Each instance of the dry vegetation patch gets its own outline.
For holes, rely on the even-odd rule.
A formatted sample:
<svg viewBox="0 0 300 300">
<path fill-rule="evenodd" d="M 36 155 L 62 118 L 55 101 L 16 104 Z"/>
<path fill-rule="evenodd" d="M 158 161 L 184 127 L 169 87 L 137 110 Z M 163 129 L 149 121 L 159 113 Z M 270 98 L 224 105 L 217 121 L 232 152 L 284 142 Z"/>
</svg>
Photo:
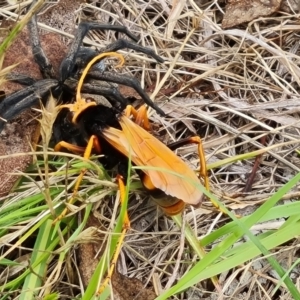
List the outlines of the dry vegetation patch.
<svg viewBox="0 0 300 300">
<path fill-rule="evenodd" d="M 298 7 L 294 2 L 286 1 L 273 1 L 276 5 L 272 15 L 258 16 L 230 29 L 223 29 L 221 25 L 226 7 L 225 1 L 175 1 L 157 0 L 143 1 L 125 0 L 121 1 L 95 1 L 79 2 L 69 18 L 75 23 L 85 20 L 124 25 L 140 37 L 140 44 L 152 48 L 166 60 L 164 64 L 155 64 L 153 60 L 139 53 L 122 51 L 126 58 L 126 67 L 121 71 L 139 79 L 150 96 L 167 114 L 166 118 L 151 114 L 156 136 L 166 144 L 197 133 L 202 139 L 210 175 L 211 191 L 233 214 L 244 216 L 254 213 L 299 172 L 299 92 L 300 88 L 299 29 Z M 202 245 L 209 254 L 238 227 L 229 217 L 218 212 L 207 199 L 198 209 L 187 208 L 181 230 L 175 224 L 173 220 L 163 215 L 139 188 L 137 177 L 133 177 L 129 205 L 131 228 L 124 243 L 116 272 L 141 281 L 148 295 L 153 298 L 153 289 L 158 295 L 174 286 L 191 271 L 199 259 L 185 238 L 187 227 L 192 226 L 195 236 L 200 240 L 204 237 Z M 50 291 L 61 293 L 61 299 L 68 299 L 82 293 L 91 280 L 87 260 L 93 270 L 100 259 L 95 256 L 110 236 L 104 233 L 114 224 L 117 213 L 117 206 L 113 207 L 115 185 L 99 177 L 98 169 L 94 166 L 87 174 L 81 192 L 83 203 L 81 209 L 93 203 L 91 210 L 97 220 L 85 228 L 86 235 L 80 235 L 71 241 L 61 237 L 60 250 L 65 251 L 66 247 L 76 251 L 66 253 L 65 264 L 58 263 L 57 248 L 53 250 L 53 254 L 45 285 L 36 293 L 42 297 Z M 221 262 L 225 254 L 229 258 L 236 254 L 237 263 L 232 262 L 232 267 L 222 267 L 223 273 L 216 279 L 206 279 L 215 275 L 191 276 L 198 279 L 181 290 L 174 290 L 178 295 L 158 299 L 224 299 L 228 296 L 234 299 L 292 299 L 291 291 L 284 286 L 266 258 L 261 257 L 259 252 L 253 256 L 254 260 L 238 258 L 243 253 L 247 256 L 249 236 L 241 234 L 228 252 L 223 253 L 210 263 Z M 291 238 L 300 234 L 299 219 L 294 219 L 290 239 L 281 229 L 294 216 L 300 194 L 299 185 L 295 185 L 279 196 L 281 208 L 268 211 L 254 223 L 245 223 L 260 240 L 278 231 L 278 243 L 262 242 L 286 271 L 293 266 L 289 276 L 295 283 L 298 276 L 297 257 L 299 253 L 297 239 Z M 62 40 L 67 44 L 71 31 L 52 19 L 61 17 L 70 1 L 60 1 L 63 9 L 48 7 L 41 15 L 39 21 L 47 14 L 46 22 L 49 26 L 40 25 L 44 30 L 68 32 Z M 6 253 L 19 237 L 45 216 L 46 207 L 38 213 L 25 221 L 20 228 L 11 229 L 15 233 L 4 235 L 2 253 Z M 54 200 L 66 199 L 65 183 L 79 173 L 73 172 L 67 179 L 63 170 L 70 167 L 71 162 L 58 167 L 60 177 L 50 172 L 48 182 L 58 188 L 58 192 L 51 190 L 48 196 L 53 196 Z M 16 205 L 27 197 L 44 191 L 44 178 L 40 181 L 35 177 L 36 182 L 26 182 L 26 191 L 20 187 L 20 194 L 8 201 Z M 92 32 L 85 38 L 84 43 L 93 47 L 106 45 L 119 37 L 113 32 Z M 176 152 L 195 169 L 200 169 L 196 146 L 186 146 Z M 23 11 L 8 5 L 1 7 L 2 18 L 14 18 Z M 132 289 L 132 299 L 147 299 L 139 293 L 141 285 L 127 282 L 122 289 Z M 112 279 L 120 299 L 131 299 L 120 291 L 120 279 Z M 130 90 L 123 88 L 123 94 L 139 103 L 140 99 Z M 225 237 L 221 235 L 214 239 L 210 234 L 224 228 Z M 26 251 L 35 242 L 32 236 L 24 246 Z M 13 261 L 17 255 L 15 249 L 9 257 Z M 69 227 L 76 232 L 75 220 Z M 83 166 L 77 161 L 76 170 Z M 203 270 L 209 273 L 210 264 Z M 280 282 L 280 289 L 275 288 Z"/>
</svg>

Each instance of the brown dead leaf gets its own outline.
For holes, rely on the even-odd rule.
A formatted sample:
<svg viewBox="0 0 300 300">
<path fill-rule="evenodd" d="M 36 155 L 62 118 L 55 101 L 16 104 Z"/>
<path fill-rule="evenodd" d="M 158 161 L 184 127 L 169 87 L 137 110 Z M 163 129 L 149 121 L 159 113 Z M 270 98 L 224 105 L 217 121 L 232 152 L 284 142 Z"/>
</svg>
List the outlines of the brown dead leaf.
<svg viewBox="0 0 300 300">
<path fill-rule="evenodd" d="M 222 28 L 224 29 L 233 27 L 243 23 L 249 22 L 257 18 L 262 17 L 268 16 L 275 12 L 279 9 L 282 0 L 228 0 L 226 7 L 226 12 L 223 19 L 222 24 Z"/>
</svg>

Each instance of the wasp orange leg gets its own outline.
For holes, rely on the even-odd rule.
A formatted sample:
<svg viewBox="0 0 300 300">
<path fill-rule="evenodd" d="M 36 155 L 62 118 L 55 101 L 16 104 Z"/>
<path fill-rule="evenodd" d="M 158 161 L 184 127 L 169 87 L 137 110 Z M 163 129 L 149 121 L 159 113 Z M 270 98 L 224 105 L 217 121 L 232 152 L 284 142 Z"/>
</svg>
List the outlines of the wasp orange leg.
<svg viewBox="0 0 300 300">
<path fill-rule="evenodd" d="M 198 136 L 193 136 L 195 137 L 190 137 L 168 145 L 169 148 L 173 150 L 185 145 L 190 144 L 197 144 L 198 146 L 198 153 L 200 161 L 200 168 L 199 173 L 201 177 L 202 177 L 204 181 L 204 185 L 207 191 L 210 191 L 210 187 L 207 169 L 206 165 L 206 161 L 203 147 L 201 138 Z M 219 210 L 223 213 L 226 214 L 226 212 L 220 208 L 220 206 L 212 199 L 210 199 L 211 203 Z"/>
<path fill-rule="evenodd" d="M 93 148 L 95 148 L 98 154 L 99 152 L 100 154 L 101 150 L 100 145 L 97 137 L 95 136 L 91 136 L 87 145 L 84 152 L 83 158 L 88 159 L 90 158 Z M 73 204 L 76 200 L 76 198 L 80 184 L 86 171 L 86 169 L 82 169 L 76 181 L 72 196 L 71 197 L 68 201 L 68 204 Z M 75 149 L 81 149 L 82 151 L 82 147 L 75 146 L 65 142 L 60 142 L 59 144 L 55 146 L 55 149 L 59 149 L 61 146 L 70 150 Z M 64 218 L 68 211 L 66 207 L 61 214 L 53 221 L 53 225 L 54 224 Z"/>
<path fill-rule="evenodd" d="M 97 293 L 99 295 L 103 292 L 106 287 L 111 279 L 119 256 L 126 233 L 130 227 L 130 221 L 128 215 L 127 210 L 126 210 L 123 222 L 123 226 L 121 234 L 114 254 L 112 259 L 111 264 L 106 277 L 100 287 Z M 126 189 L 123 178 L 122 176 L 118 175 L 117 178 L 120 193 L 121 205 L 121 206 L 125 204 L 124 203 L 126 195 Z"/>
<path fill-rule="evenodd" d="M 55 152 L 62 151 L 62 149 L 66 149 L 71 152 L 75 153 L 82 154 L 85 152 L 86 148 L 87 147 L 83 147 L 71 144 L 64 141 L 61 141 L 55 145 L 54 150 Z"/>
<path fill-rule="evenodd" d="M 132 115 L 135 121 L 134 122 L 141 127 L 148 131 L 151 129 L 150 123 L 147 114 L 147 107 L 144 105 L 142 106 L 137 110 L 132 106 L 128 104 L 125 110 L 125 116 L 129 117 Z"/>
<path fill-rule="evenodd" d="M 192 137 L 186 138 L 176 142 L 167 145 L 172 150 L 174 150 L 185 145 L 190 144 L 197 144 L 198 146 L 198 153 L 200 161 L 200 168 L 199 173 L 202 178 L 203 178 L 205 187 L 208 191 L 210 187 L 208 176 L 204 151 L 201 138 L 198 136 L 196 136 Z"/>
<path fill-rule="evenodd" d="M 120 62 L 117 67 L 123 66 L 125 60 L 121 54 L 114 52 L 107 52 L 100 54 L 91 60 L 86 67 L 83 72 L 78 83 L 75 103 L 63 105 L 61 105 L 61 108 L 68 108 L 73 114 L 72 123 L 75 124 L 77 123 L 78 117 L 81 113 L 89 107 L 97 105 L 96 101 L 88 102 L 83 98 L 81 96 L 81 89 L 85 78 L 89 70 L 95 62 L 104 58 L 104 57 L 111 56 L 119 58 Z M 87 146 L 84 152 L 84 158 L 88 159 L 90 157 L 93 147 L 97 149 L 96 150 L 99 154 L 101 151 L 100 145 L 96 136 L 91 136 Z M 81 182 L 86 171 L 86 169 L 82 169 L 80 174 L 76 182 L 72 197 L 67 203 L 72 204 L 76 201 L 76 196 Z M 82 153 L 82 147 L 70 144 L 63 141 L 56 145 L 55 150 L 58 150 L 62 148 L 65 148 L 71 151 L 78 152 Z M 53 223 L 55 223 L 63 218 L 67 213 L 67 208 L 65 208 L 61 215 L 56 218 Z"/>
</svg>

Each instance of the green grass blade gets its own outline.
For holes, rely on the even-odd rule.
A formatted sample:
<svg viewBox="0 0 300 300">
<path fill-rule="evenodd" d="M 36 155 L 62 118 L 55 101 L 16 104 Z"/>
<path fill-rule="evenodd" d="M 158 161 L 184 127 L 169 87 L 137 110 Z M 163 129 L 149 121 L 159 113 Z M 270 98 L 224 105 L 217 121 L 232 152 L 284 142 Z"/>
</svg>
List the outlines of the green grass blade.
<svg viewBox="0 0 300 300">
<path fill-rule="evenodd" d="M 281 188 L 253 214 L 244 220 L 239 220 L 229 212 L 229 214 L 236 224 L 235 231 L 233 232 L 216 246 L 208 253 L 204 256 L 202 260 L 195 265 L 186 275 L 181 278 L 177 284 L 161 295 L 156 299 L 166 299 L 171 296 L 184 290 L 203 280 L 202 274 L 207 268 L 210 270 L 213 263 L 217 261 L 220 257 L 225 255 L 225 253 L 241 236 L 246 235 L 249 237 L 252 243 L 253 249 L 251 249 L 251 254 L 255 253 L 257 255 L 262 254 L 260 253 L 268 254 L 267 249 L 271 249 L 263 244 L 256 238 L 253 239 L 253 235 L 249 232 L 249 228 L 262 219 L 266 214 L 293 186 L 299 182 L 300 178 L 300 173 L 297 175 Z M 278 233 L 284 232 L 283 238 L 287 241 L 295 236 L 295 231 L 287 231 L 293 234 L 291 235 L 286 233 L 284 225 L 281 231 L 276 232 L 276 240 L 273 235 L 273 241 L 279 246 L 277 237 Z M 289 279 L 285 278 L 285 282 L 288 286 L 292 294 L 298 295 L 298 293 Z M 272 258 L 270 262 L 282 277 L 285 273 Z M 229 266 L 232 268 L 242 262 L 237 260 L 234 265 Z M 297 233 L 298 226 L 294 226 Z M 220 273 L 211 274 L 212 277 Z M 256 256 L 246 257 L 249 259 Z M 245 253 L 243 251 L 243 258 Z M 218 199 L 216 199 L 217 203 Z"/>
<path fill-rule="evenodd" d="M 21 294 L 19 299 L 22 300 L 30 299 L 34 299 L 37 295 L 39 291 L 43 284 L 42 278 L 43 279 L 46 273 L 48 257 L 46 256 L 39 264 L 32 268 L 28 276 L 26 277 Z M 48 248 L 52 241 L 49 239 L 52 235 L 53 228 L 51 220 L 48 220 L 42 224 L 39 231 L 33 250 L 30 262 L 30 266 L 35 262 L 41 257 L 43 253 L 48 252 Z"/>
</svg>

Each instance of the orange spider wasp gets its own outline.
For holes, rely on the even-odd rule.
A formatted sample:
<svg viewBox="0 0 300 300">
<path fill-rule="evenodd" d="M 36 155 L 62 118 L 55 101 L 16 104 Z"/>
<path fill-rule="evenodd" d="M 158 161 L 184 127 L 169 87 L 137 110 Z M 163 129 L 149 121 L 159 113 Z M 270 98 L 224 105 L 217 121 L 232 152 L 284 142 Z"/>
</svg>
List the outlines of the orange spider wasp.
<svg viewBox="0 0 300 300">
<path fill-rule="evenodd" d="M 93 148 L 99 153 L 117 153 L 124 159 L 132 161 L 133 165 L 141 167 L 137 172 L 140 177 L 144 187 L 155 201 L 167 215 L 174 215 L 180 213 L 186 204 L 197 206 L 202 202 L 203 192 L 197 187 L 199 180 L 194 171 L 180 158 L 171 150 L 188 143 L 197 143 L 201 164 L 200 173 L 204 178 L 205 187 L 209 190 L 209 184 L 201 141 L 199 137 L 192 137 L 173 144 L 169 147 L 162 143 L 149 132 L 150 126 L 149 121 L 146 115 L 147 111 L 144 105 L 137 111 L 131 106 L 127 106 L 124 112 L 119 113 L 112 107 L 107 107 L 98 104 L 92 99 L 82 99 L 81 94 L 81 87 L 90 67 L 105 56 L 113 56 L 119 58 L 122 66 L 124 61 L 123 56 L 114 52 L 103 53 L 91 60 L 83 72 L 79 81 L 76 96 L 76 101 L 72 104 L 63 105 L 60 107 L 69 109 L 72 118 L 71 122 L 79 128 L 89 140 L 85 149 L 81 147 L 70 144 L 63 141 L 57 144 L 55 150 L 66 148 L 71 151 L 82 151 L 86 160 L 90 157 Z M 100 289 L 99 293 L 103 290 L 112 274 L 125 234 L 130 225 L 129 217 L 126 213 L 122 235 L 119 241 L 119 246 L 113 258 L 112 267 L 105 281 Z M 125 200 L 125 183 L 122 175 L 119 175 L 118 182 L 121 194 L 121 203 Z M 82 171 L 75 185 L 74 191 L 69 203 L 75 202 L 77 192 L 85 170 Z M 67 212 L 66 208 L 56 221 L 64 217 Z"/>
</svg>

